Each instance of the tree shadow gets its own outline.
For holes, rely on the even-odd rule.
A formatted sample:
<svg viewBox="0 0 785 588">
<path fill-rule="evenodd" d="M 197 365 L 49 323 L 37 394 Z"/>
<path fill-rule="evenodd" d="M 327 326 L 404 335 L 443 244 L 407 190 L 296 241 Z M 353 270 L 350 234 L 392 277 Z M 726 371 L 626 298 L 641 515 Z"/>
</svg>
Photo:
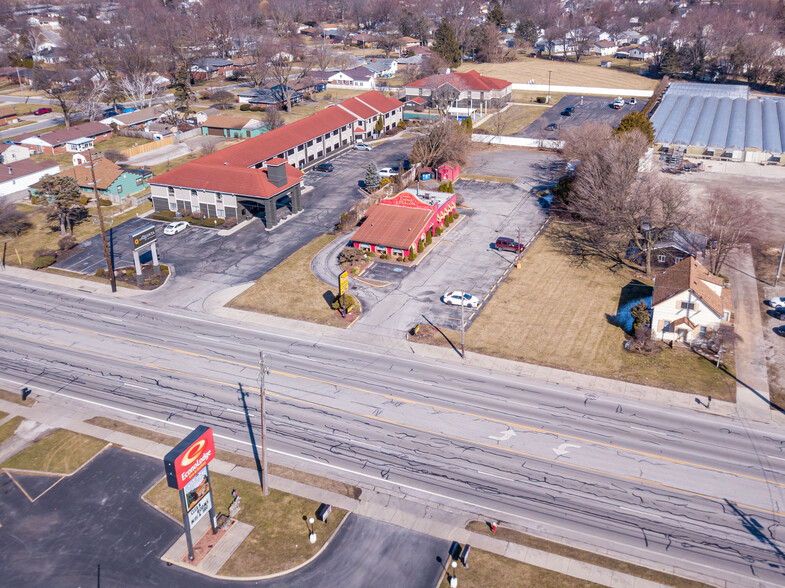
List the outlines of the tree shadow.
<svg viewBox="0 0 785 588">
<path fill-rule="evenodd" d="M 732 512 L 739 517 L 745 530 L 746 530 L 760 542 L 770 547 L 778 558 L 785 560 L 785 553 L 777 546 L 775 542 L 765 535 L 763 525 L 753 517 L 746 514 L 733 503 L 725 498 L 725 502 Z M 773 567 L 780 567 L 773 564 L 768 564 Z"/>
<path fill-rule="evenodd" d="M 613 273 L 625 269 L 640 270 L 637 266 L 626 259 L 612 247 L 593 236 L 590 231 L 580 230 L 574 225 L 568 225 L 553 223 L 551 228 L 554 246 L 556 251 L 568 257 L 573 265 L 586 266 L 596 262 L 601 262 L 605 268 Z"/>
<path fill-rule="evenodd" d="M 459 356 L 462 355 L 460 351 L 447 336 L 441 329 L 431 322 L 425 315 L 421 315 L 425 321 L 437 331 Z"/>
<path fill-rule="evenodd" d="M 244 412 L 252 450 L 257 472 L 259 479 L 260 488 L 264 489 L 263 474 L 262 466 L 255 438 L 246 399 L 249 393 L 245 392 L 241 383 L 238 383 L 238 391 L 240 394 Z"/>
<path fill-rule="evenodd" d="M 653 291 L 652 286 L 646 284 L 636 279 L 634 279 L 622 288 L 617 308 L 616 314 L 612 315 L 606 314 L 606 319 L 609 324 L 620 328 L 630 334 L 634 320 L 631 313 L 633 307 L 634 307 L 643 300 L 650 308 Z"/>
</svg>

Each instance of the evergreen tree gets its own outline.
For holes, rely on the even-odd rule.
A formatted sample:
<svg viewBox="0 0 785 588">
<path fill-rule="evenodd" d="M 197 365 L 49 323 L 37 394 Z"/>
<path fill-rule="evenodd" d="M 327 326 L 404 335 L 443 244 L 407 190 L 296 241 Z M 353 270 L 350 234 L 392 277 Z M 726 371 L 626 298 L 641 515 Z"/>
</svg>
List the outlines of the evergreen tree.
<svg viewBox="0 0 785 588">
<path fill-rule="evenodd" d="M 632 334 L 634 334 L 641 327 L 646 327 L 650 320 L 650 312 L 646 303 L 642 301 L 631 309 L 631 315 L 633 319 Z"/>
<path fill-rule="evenodd" d="M 494 0 L 491 5 L 491 7 L 487 14 L 487 18 L 489 22 L 500 28 L 507 26 L 507 20 L 505 15 L 498 1 L 499 0 Z"/>
<path fill-rule="evenodd" d="M 173 92 L 175 100 L 175 107 L 181 112 L 186 113 L 190 111 L 190 104 L 192 96 L 192 92 L 190 82 L 190 76 L 188 70 L 183 66 L 177 71 L 173 85 Z"/>
<path fill-rule="evenodd" d="M 376 164 L 372 161 L 368 166 L 366 170 L 365 181 L 365 189 L 369 192 L 374 192 L 379 189 L 381 181 Z"/>
<path fill-rule="evenodd" d="M 628 114 L 621 120 L 619 126 L 614 130 L 614 134 L 617 135 L 634 130 L 638 130 L 648 139 L 649 143 L 653 143 L 655 135 L 653 125 L 646 115 L 641 112 L 636 111 Z"/>
<path fill-rule="evenodd" d="M 450 22 L 447 18 L 443 18 L 438 27 L 435 33 L 432 48 L 433 52 L 437 54 L 444 59 L 451 68 L 458 67 L 461 63 L 461 52 L 457 37 L 454 29 Z"/>
<path fill-rule="evenodd" d="M 538 27 L 532 19 L 529 18 L 520 20 L 515 31 L 515 35 L 519 40 L 533 44 L 538 40 Z"/>
<path fill-rule="evenodd" d="M 674 45 L 669 42 L 663 47 L 660 59 L 660 72 L 664 75 L 672 75 L 677 74 L 682 70 L 679 55 Z"/>
</svg>

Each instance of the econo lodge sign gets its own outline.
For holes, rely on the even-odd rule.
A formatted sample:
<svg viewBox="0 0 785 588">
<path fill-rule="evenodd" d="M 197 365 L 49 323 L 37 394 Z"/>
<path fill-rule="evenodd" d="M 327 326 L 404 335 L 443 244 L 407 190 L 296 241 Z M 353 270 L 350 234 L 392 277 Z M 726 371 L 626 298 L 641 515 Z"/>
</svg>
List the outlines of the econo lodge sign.
<svg viewBox="0 0 785 588">
<path fill-rule="evenodd" d="M 169 487 L 181 489 L 215 457 L 215 451 L 212 427 L 199 426 L 166 455 L 164 463 L 167 480 Z"/>
</svg>

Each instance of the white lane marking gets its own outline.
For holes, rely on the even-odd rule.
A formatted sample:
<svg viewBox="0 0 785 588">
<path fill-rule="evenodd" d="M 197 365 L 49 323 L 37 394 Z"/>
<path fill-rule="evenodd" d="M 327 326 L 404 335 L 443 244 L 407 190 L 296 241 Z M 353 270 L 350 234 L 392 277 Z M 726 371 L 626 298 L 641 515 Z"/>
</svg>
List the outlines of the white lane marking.
<svg viewBox="0 0 785 588">
<path fill-rule="evenodd" d="M 785 461 L 785 457 L 769 456 L 767 456 L 768 458 L 780 460 Z"/>
<path fill-rule="evenodd" d="M 633 509 L 627 507 L 621 506 L 620 509 L 644 516 L 658 518 L 663 518 L 659 515 L 655 514 Z"/>
<path fill-rule="evenodd" d="M 123 319 L 111 316 L 112 315 L 107 315 L 101 314 L 103 315 L 98 315 L 105 320 L 107 320 L 121 323 L 124 322 Z"/>
<path fill-rule="evenodd" d="M 557 448 L 553 448 L 554 453 L 558 456 L 566 455 L 569 453 L 566 448 L 579 448 L 582 446 L 568 443 L 563 443 Z"/>
<path fill-rule="evenodd" d="M 487 438 L 499 441 L 508 441 L 511 437 L 516 436 L 515 431 L 511 429 L 507 429 L 497 436 L 492 435 Z"/>
<path fill-rule="evenodd" d="M 515 481 L 511 478 L 495 474 L 478 470 L 477 471 L 478 474 L 493 477 L 513 482 Z"/>
<path fill-rule="evenodd" d="M 196 338 L 212 341 L 218 341 L 218 339 L 213 337 L 202 335 L 198 335 L 197 333 Z"/>
<path fill-rule="evenodd" d="M 127 383 L 124 382 L 123 385 L 126 386 L 140 389 L 145 390 L 149 390 L 149 388 L 133 384 Z"/>
</svg>

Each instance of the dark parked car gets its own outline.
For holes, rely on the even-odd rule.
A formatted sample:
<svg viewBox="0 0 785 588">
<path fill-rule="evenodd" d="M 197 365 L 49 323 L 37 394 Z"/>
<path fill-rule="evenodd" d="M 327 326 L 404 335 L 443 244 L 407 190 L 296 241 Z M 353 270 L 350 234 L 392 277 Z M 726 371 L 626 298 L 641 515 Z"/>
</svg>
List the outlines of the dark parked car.
<svg viewBox="0 0 785 588">
<path fill-rule="evenodd" d="M 33 112 L 34 115 L 41 115 L 45 114 L 50 113 L 52 112 L 52 108 L 47 107 L 43 107 L 38 109 Z"/>
<path fill-rule="evenodd" d="M 545 128 L 545 130 L 550 131 L 557 130 L 559 129 L 559 125 L 557 123 L 553 122 L 551 123 L 549 123 Z"/>
<path fill-rule="evenodd" d="M 317 164 L 314 168 L 315 171 L 324 172 L 332 172 L 334 169 L 334 165 L 331 163 L 319 163 L 321 164 Z"/>
<path fill-rule="evenodd" d="M 568 106 L 561 112 L 561 116 L 563 116 L 567 117 L 572 116 L 574 108 L 575 107 L 569 106 Z"/>
<path fill-rule="evenodd" d="M 514 239 L 503 237 L 498 237 L 495 243 L 495 249 L 503 251 L 509 251 L 517 253 L 523 252 L 525 247 L 524 245 L 517 243 Z"/>
</svg>

